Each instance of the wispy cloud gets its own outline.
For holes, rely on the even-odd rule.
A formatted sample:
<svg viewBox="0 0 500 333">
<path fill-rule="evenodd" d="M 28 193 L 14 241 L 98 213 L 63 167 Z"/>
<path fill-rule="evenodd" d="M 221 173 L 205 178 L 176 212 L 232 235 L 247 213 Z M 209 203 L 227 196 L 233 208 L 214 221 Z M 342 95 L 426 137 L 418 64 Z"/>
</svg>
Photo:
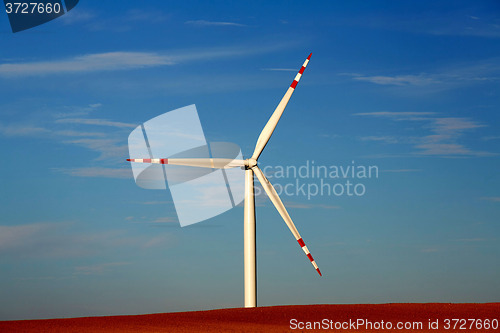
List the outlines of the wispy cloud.
<svg viewBox="0 0 500 333">
<path fill-rule="evenodd" d="M 146 248 L 148 248 L 160 246 L 171 241 L 172 240 L 170 236 L 171 235 L 163 234 L 162 235 L 158 235 L 152 238 L 147 242 L 145 243 L 143 247 Z"/>
<path fill-rule="evenodd" d="M 500 202 L 500 197 L 482 197 L 481 200 L 496 202 Z"/>
<path fill-rule="evenodd" d="M 100 154 L 92 161 L 106 161 L 106 167 L 97 167 L 94 162 L 93 167 L 81 167 L 81 160 L 78 168 L 53 169 L 57 172 L 79 177 L 130 178 L 130 173 L 128 169 L 114 168 L 109 168 L 109 164 L 122 165 L 128 152 L 126 138 L 126 132 L 138 125 L 134 124 L 97 118 L 77 118 L 67 117 L 77 113 L 83 116 L 102 106 L 99 102 L 85 107 L 65 107 L 63 112 L 57 111 L 46 117 L 36 117 L 38 124 L 31 120 L 25 123 L 0 124 L 0 136 L 9 137 L 22 137 L 45 140 L 62 144 L 78 146 Z M 109 127 L 104 131 L 98 131 L 98 127 Z"/>
<path fill-rule="evenodd" d="M 132 263 L 130 262 L 113 262 L 109 263 L 105 263 L 83 266 L 76 266 L 74 269 L 74 275 L 99 275 L 104 274 L 110 272 L 113 268 L 123 266 L 129 265 Z"/>
<path fill-rule="evenodd" d="M 479 152 L 475 152 L 471 150 L 460 144 L 440 143 L 432 142 L 434 143 L 427 143 L 421 144 L 414 146 L 417 148 L 422 150 L 416 153 L 424 155 L 449 156 L 475 156 L 488 155 L 487 153 Z"/>
<path fill-rule="evenodd" d="M 342 137 L 342 136 L 338 134 L 326 133 L 321 133 L 317 135 L 322 138 L 334 139 Z"/>
<path fill-rule="evenodd" d="M 298 72 L 298 69 L 290 68 L 263 68 L 260 70 L 267 71 L 277 71 L 294 72 Z"/>
<path fill-rule="evenodd" d="M 70 222 L 47 222 L 45 223 L 37 223 L 18 225 L 0 225 L 0 257 L 6 256 L 10 258 L 25 257 L 40 257 L 63 258 L 92 256 L 98 253 L 102 253 L 111 249 L 122 248 L 134 248 L 138 250 L 150 247 L 164 245 L 167 239 L 171 239 L 170 235 L 165 234 L 152 236 L 140 235 L 130 235 L 128 230 L 116 230 L 94 233 L 84 233 L 75 231 L 75 224 Z M 160 235 L 163 241 L 157 240 Z"/>
<path fill-rule="evenodd" d="M 149 52 L 118 51 L 80 55 L 59 59 L 28 62 L 6 63 L 0 64 L 0 76 L 5 78 L 61 74 L 81 73 L 105 71 L 117 71 L 166 66 L 170 66 L 182 63 L 197 61 L 206 61 L 215 59 L 239 56 L 244 56 L 267 53 L 289 47 L 290 43 L 276 43 L 267 45 L 260 45 L 256 47 L 252 47 L 248 45 L 242 45 L 230 47 L 215 47 L 211 48 Z"/>
<path fill-rule="evenodd" d="M 85 22 L 88 22 L 92 20 L 96 17 L 96 13 L 86 10 L 82 10 L 79 8 L 78 10 L 74 10 L 67 13 L 60 18 L 63 23 L 67 25 L 77 24 L 81 24 Z"/>
<path fill-rule="evenodd" d="M 171 201 L 150 201 L 146 202 L 141 202 L 141 204 L 148 205 L 159 205 L 170 204 L 173 202 Z"/>
<path fill-rule="evenodd" d="M 68 257 L 84 255 L 89 253 L 88 249 L 80 246 L 83 242 L 86 246 L 90 246 L 93 242 L 91 238 L 78 237 L 73 235 L 69 236 L 67 232 L 72 223 L 66 222 L 60 223 L 38 223 L 10 226 L 0 225 L 0 256 L 5 255 L 26 257 L 24 256 L 35 257 Z"/>
<path fill-rule="evenodd" d="M 484 242 L 489 240 L 485 238 L 461 238 L 463 239 L 459 239 L 453 240 L 459 242 L 464 242 L 468 243 L 473 242 Z"/>
<path fill-rule="evenodd" d="M 132 173 L 130 169 L 120 168 L 115 168 L 93 167 L 86 167 L 82 168 L 54 168 L 53 171 L 63 173 L 72 176 L 78 177 L 99 178 L 109 178 L 126 179 L 130 179 L 133 177 Z"/>
<path fill-rule="evenodd" d="M 360 137 L 360 140 L 363 141 L 375 141 L 387 143 L 398 143 L 399 141 L 396 137 L 392 136 L 367 136 L 363 137 Z"/>
<path fill-rule="evenodd" d="M 353 114 L 357 116 L 376 117 L 388 119 L 392 121 L 397 121 L 420 122 L 423 129 L 427 131 L 427 135 L 417 136 L 362 136 L 359 140 L 381 142 L 394 144 L 399 143 L 413 145 L 414 151 L 410 154 L 417 155 L 451 157 L 492 156 L 496 155 L 496 153 L 475 150 L 466 146 L 459 141 L 468 133 L 486 126 L 469 118 L 457 117 L 437 117 L 435 113 L 431 112 L 383 112 L 361 113 Z"/>
<path fill-rule="evenodd" d="M 47 245 L 37 236 L 50 233 L 53 231 L 61 228 L 67 226 L 67 223 L 39 223 L 37 224 L 30 224 L 18 226 L 12 226 L 0 225 L 0 254 L 12 250 L 19 250 L 25 244 L 32 242 L 38 243 L 42 247 Z"/>
<path fill-rule="evenodd" d="M 177 220 L 173 218 L 169 217 L 161 217 L 154 220 L 153 219 L 153 223 L 177 223 Z"/>
<path fill-rule="evenodd" d="M 159 226 L 178 226 L 178 219 L 173 217 L 168 216 L 154 217 L 143 216 L 139 217 L 134 216 L 130 216 L 125 218 L 128 222 L 136 224 L 141 224 L 158 227 Z M 172 205 L 172 202 L 164 202 L 164 205 Z"/>
<path fill-rule="evenodd" d="M 419 169 L 387 169 L 385 170 L 380 170 L 381 172 L 390 173 L 407 173 L 416 172 L 420 172 L 423 170 Z"/>
<path fill-rule="evenodd" d="M 485 136 L 487 137 L 483 137 L 482 140 L 487 141 L 496 140 L 500 140 L 500 136 Z"/>
<path fill-rule="evenodd" d="M 433 115 L 436 113 L 432 112 L 397 112 L 381 111 L 379 112 L 357 113 L 353 114 L 353 115 L 357 116 L 361 116 L 382 117 L 393 117 L 405 119 L 409 117 L 419 117 Z"/>
<path fill-rule="evenodd" d="M 412 91 L 434 92 L 458 87 L 467 86 L 484 82 L 500 81 L 500 58 L 491 58 L 474 62 L 474 63 L 451 66 L 427 72 L 417 73 L 371 75 L 356 73 L 341 73 L 337 75 L 352 77 L 350 78 L 355 81 L 361 81 L 386 86 L 391 86 L 403 88 L 406 87 L 413 89 Z"/>
<path fill-rule="evenodd" d="M 386 76 L 354 76 L 353 78 L 354 80 L 363 81 L 369 82 L 381 85 L 389 85 L 404 86 L 408 85 L 419 86 L 424 86 L 432 84 L 441 83 L 437 78 L 430 76 L 426 74 L 420 74 L 418 75 L 408 75 Z"/>
<path fill-rule="evenodd" d="M 21 136 L 36 136 L 50 132 L 50 131 L 44 128 L 35 125 L 23 124 L 11 124 L 5 125 L 0 123 L 0 134 L 4 136 L 10 137 Z"/>
<path fill-rule="evenodd" d="M 145 22 L 149 24 L 160 24 L 169 20 L 173 15 L 164 12 L 157 8 L 153 10 L 143 9 L 132 9 L 127 11 L 122 14 L 112 15 L 103 12 L 83 10 L 80 8 L 76 11 L 71 11 L 62 17 L 62 22 L 68 25 L 73 24 L 77 24 L 81 27 L 93 32 L 102 31 L 120 33 L 125 33 L 137 27 Z"/>
<path fill-rule="evenodd" d="M 63 141 L 63 143 L 76 145 L 100 153 L 100 156 L 96 159 L 99 160 L 114 159 L 114 158 L 126 156 L 128 151 L 128 147 L 126 143 L 121 140 L 112 138 L 109 139 L 105 138 L 84 138 L 73 140 Z"/>
<path fill-rule="evenodd" d="M 425 248 L 421 249 L 421 252 L 424 253 L 434 253 L 439 252 L 439 249 L 438 248 L 428 247 L 429 248 Z"/>
<path fill-rule="evenodd" d="M 470 15 L 465 15 L 464 19 L 460 19 L 457 17 L 447 17 L 436 20 L 433 25 L 429 25 L 424 31 L 430 34 L 439 35 L 450 35 L 467 36 L 492 38 L 496 38 L 500 37 L 500 22 L 497 16 L 494 15 L 489 17 L 481 17 Z"/>
<path fill-rule="evenodd" d="M 389 15 L 362 15 L 355 17 L 350 17 L 348 22 L 344 24 L 363 26 L 373 29 L 379 29 L 410 32 L 420 34 L 462 36 L 467 36 L 485 38 L 496 38 L 500 37 L 500 21 L 497 16 L 492 13 L 483 13 L 483 15 L 471 15 L 471 11 L 476 13 L 476 9 L 469 7 L 461 7 L 459 6 L 454 9 L 450 8 L 450 11 L 437 11 L 434 13 L 427 11 L 419 13 L 413 11 L 408 15 L 401 13 L 397 16 Z"/>
<path fill-rule="evenodd" d="M 327 210 L 334 209 L 340 209 L 341 207 L 336 205 L 316 204 L 307 203 L 291 202 L 288 201 L 283 204 L 288 208 L 297 209 L 329 209 Z"/>
<path fill-rule="evenodd" d="M 433 118 L 433 125 L 435 132 L 439 133 L 452 135 L 453 133 L 465 130 L 474 129 L 487 126 L 486 125 L 478 123 L 467 118 Z"/>
<path fill-rule="evenodd" d="M 173 58 L 169 56 L 152 52 L 110 52 L 106 53 L 100 53 L 84 55 L 60 60 L 18 63 L 8 63 L 0 64 L 0 77 L 26 76 L 86 72 L 105 71 L 126 70 L 149 67 L 170 65 L 174 64 Z"/>
<path fill-rule="evenodd" d="M 105 137 L 106 135 L 105 133 L 99 132 L 87 132 L 83 131 L 65 130 L 56 130 L 58 131 L 53 131 L 52 133 L 58 136 L 77 137 Z"/>
<path fill-rule="evenodd" d="M 232 27 L 230 26 L 237 27 L 244 27 L 247 25 L 233 22 L 217 21 L 197 20 L 190 20 L 185 22 L 185 24 L 190 25 L 203 27 L 210 26 L 227 26 Z"/>
<path fill-rule="evenodd" d="M 60 119 L 56 120 L 56 123 L 62 123 L 81 124 L 88 125 L 107 126 L 123 128 L 134 128 L 138 126 L 137 124 L 132 124 L 128 123 L 111 121 L 103 119 L 80 118 L 62 118 L 64 119 Z"/>
<path fill-rule="evenodd" d="M 78 117 L 85 116 L 97 110 L 102 107 L 102 103 L 91 103 L 90 105 L 84 106 L 66 105 L 58 108 L 57 112 L 52 113 L 52 117 L 55 118 Z"/>
<path fill-rule="evenodd" d="M 476 129 L 485 126 L 467 118 L 432 118 L 430 127 L 433 134 L 428 135 L 421 138 L 420 143 L 415 145 L 416 148 L 422 150 L 418 152 L 418 154 L 427 155 L 445 155 L 449 156 L 453 155 L 472 156 L 490 156 L 493 154 L 482 151 L 475 151 L 457 142 L 458 138 L 462 137 L 465 131 Z"/>
</svg>

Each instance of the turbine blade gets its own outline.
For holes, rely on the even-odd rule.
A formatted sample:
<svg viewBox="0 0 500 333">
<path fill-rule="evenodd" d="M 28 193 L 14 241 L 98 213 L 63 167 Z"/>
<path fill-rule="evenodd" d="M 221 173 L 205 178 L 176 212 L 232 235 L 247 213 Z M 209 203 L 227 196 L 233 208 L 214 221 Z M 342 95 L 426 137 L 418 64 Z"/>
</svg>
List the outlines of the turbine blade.
<svg viewBox="0 0 500 333">
<path fill-rule="evenodd" d="M 271 117 L 268 121 L 261 133 L 258 139 L 252 158 L 257 160 L 262 152 L 273 133 L 281 116 L 295 89 L 309 61 L 311 57 L 312 52 L 307 58 L 290 86 L 277 107 Z"/>
<path fill-rule="evenodd" d="M 265 191 L 292 233 L 295 238 L 298 242 L 302 249 L 305 253 L 320 276 L 322 275 L 317 265 L 300 235 L 282 202 L 277 193 L 272 185 L 258 166 L 252 167 L 252 169 L 259 180 Z"/>
<path fill-rule="evenodd" d="M 226 169 L 238 167 L 241 167 L 245 165 L 243 160 L 237 160 L 221 158 L 180 158 L 166 159 L 155 158 L 151 159 L 128 159 L 126 161 L 143 163 L 162 164 L 174 165 L 187 166 L 208 168 L 221 169 Z"/>
</svg>

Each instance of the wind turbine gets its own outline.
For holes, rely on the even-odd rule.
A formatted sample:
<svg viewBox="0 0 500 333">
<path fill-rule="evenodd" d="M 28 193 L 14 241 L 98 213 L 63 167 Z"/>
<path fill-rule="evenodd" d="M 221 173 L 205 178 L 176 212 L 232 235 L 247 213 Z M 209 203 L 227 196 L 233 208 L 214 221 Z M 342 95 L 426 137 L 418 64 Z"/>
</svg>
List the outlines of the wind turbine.
<svg viewBox="0 0 500 333">
<path fill-rule="evenodd" d="M 245 307 L 255 307 L 257 295 L 256 292 L 256 252 L 255 219 L 254 178 L 254 174 L 256 175 L 263 188 L 306 255 L 320 276 L 322 274 L 304 242 L 280 198 L 272 185 L 258 166 L 258 160 L 261 154 L 272 135 L 311 57 L 312 52 L 307 58 L 290 86 L 262 131 L 257 141 L 255 149 L 252 156 L 248 159 L 243 160 L 222 158 L 169 158 L 131 159 L 127 159 L 127 161 L 144 163 L 165 164 L 218 169 L 224 169 L 240 167 L 245 169 L 244 225 L 244 269 Z"/>
</svg>

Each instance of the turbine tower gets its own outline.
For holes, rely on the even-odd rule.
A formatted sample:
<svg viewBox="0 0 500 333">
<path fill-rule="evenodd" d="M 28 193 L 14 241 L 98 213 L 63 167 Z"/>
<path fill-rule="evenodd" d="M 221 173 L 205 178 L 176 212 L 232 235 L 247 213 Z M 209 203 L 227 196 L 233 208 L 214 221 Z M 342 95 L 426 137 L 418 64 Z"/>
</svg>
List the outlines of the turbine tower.
<svg viewBox="0 0 500 333">
<path fill-rule="evenodd" d="M 272 135 L 311 57 L 312 52 L 307 58 L 290 86 L 262 131 L 257 141 L 255 149 L 252 156 L 248 159 L 243 160 L 222 158 L 170 158 L 127 159 L 127 161 L 145 163 L 177 165 L 217 169 L 224 169 L 240 167 L 245 169 L 244 225 L 244 291 L 245 307 L 256 307 L 257 303 L 256 274 L 256 251 L 255 220 L 254 175 L 257 177 L 263 188 L 306 255 L 320 276 L 322 275 L 316 263 L 304 242 L 280 198 L 272 185 L 258 166 L 258 160 Z"/>
</svg>

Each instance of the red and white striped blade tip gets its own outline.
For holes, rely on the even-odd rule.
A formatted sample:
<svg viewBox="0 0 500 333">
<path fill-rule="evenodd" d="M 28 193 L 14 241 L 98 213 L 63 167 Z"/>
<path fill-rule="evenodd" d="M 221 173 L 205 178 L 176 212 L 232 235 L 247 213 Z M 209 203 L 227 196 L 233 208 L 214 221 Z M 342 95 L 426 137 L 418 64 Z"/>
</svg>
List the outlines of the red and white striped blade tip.
<svg viewBox="0 0 500 333">
<path fill-rule="evenodd" d="M 297 241 L 308 258 L 313 266 L 316 270 L 321 277 L 322 275 L 322 274 L 319 269 L 319 268 L 311 254 L 302 238 L 298 238 Z"/>
<path fill-rule="evenodd" d="M 168 164 L 168 159 L 154 159 L 148 158 L 146 159 L 128 159 L 126 160 L 132 162 L 145 163 L 162 164 Z"/>
<path fill-rule="evenodd" d="M 309 61 L 312 55 L 312 53 L 310 53 L 310 54 L 307 58 Z"/>
</svg>

